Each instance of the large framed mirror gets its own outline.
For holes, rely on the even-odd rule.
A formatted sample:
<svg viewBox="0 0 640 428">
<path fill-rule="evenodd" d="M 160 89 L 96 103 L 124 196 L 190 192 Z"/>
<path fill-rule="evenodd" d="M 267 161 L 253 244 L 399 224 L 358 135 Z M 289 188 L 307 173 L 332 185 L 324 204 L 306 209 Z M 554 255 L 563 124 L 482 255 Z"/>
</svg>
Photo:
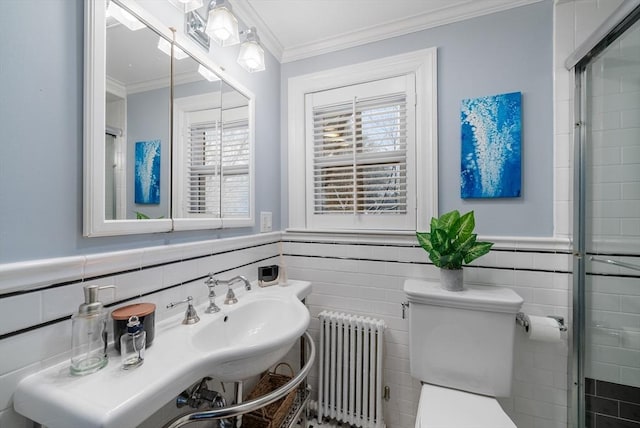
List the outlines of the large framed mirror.
<svg viewBox="0 0 640 428">
<path fill-rule="evenodd" d="M 162 232 L 178 230 L 250 226 L 254 225 L 252 95 L 245 89 L 238 90 L 236 81 L 232 86 L 215 68 L 201 52 L 189 50 L 188 43 L 175 43 L 176 35 L 136 2 L 127 0 L 89 0 L 85 12 L 85 49 L 84 236 L 94 236 Z"/>
</svg>

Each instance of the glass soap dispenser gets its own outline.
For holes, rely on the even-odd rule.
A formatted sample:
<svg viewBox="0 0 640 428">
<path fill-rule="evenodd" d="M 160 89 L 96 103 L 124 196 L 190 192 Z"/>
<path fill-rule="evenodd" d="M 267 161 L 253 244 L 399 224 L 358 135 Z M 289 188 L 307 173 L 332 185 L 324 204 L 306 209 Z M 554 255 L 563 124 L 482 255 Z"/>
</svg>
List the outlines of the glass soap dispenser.
<svg viewBox="0 0 640 428">
<path fill-rule="evenodd" d="M 122 359 L 122 368 L 126 370 L 133 369 L 143 364 L 146 345 L 146 331 L 143 329 L 138 317 L 134 315 L 129 318 L 127 325 L 127 334 L 123 334 L 120 339 L 120 348 Z"/>
<path fill-rule="evenodd" d="M 77 313 L 72 316 L 72 353 L 70 370 L 72 375 L 85 375 L 101 370 L 108 362 L 107 351 L 107 332 L 106 328 L 107 318 L 107 312 L 104 308 L 102 303 L 98 301 L 99 290 L 110 289 L 115 289 L 114 285 L 104 286 L 91 285 L 84 287 L 85 302 L 80 305 Z"/>
</svg>

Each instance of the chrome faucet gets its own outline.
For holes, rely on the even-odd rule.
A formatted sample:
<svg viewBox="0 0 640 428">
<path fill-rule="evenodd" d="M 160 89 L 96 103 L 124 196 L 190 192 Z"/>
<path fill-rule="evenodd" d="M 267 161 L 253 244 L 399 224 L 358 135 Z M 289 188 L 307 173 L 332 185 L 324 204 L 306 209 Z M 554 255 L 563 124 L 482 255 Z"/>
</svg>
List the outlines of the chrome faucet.
<svg viewBox="0 0 640 428">
<path fill-rule="evenodd" d="M 243 276 L 239 275 L 228 280 L 221 280 L 213 278 L 214 285 L 223 284 L 228 285 L 228 290 L 224 302 L 225 305 L 235 304 L 238 301 L 232 288 L 232 284 L 239 281 L 243 282 L 246 290 L 249 291 L 251 290 L 251 285 L 249 281 Z"/>
<path fill-rule="evenodd" d="M 188 296 L 186 300 L 175 302 L 169 303 L 166 308 L 172 308 L 181 304 L 186 303 L 188 304 L 184 319 L 181 324 L 193 324 L 198 323 L 200 319 L 192 303 L 193 299 L 192 296 Z"/>
<path fill-rule="evenodd" d="M 215 300 L 216 296 L 214 290 L 215 286 L 218 285 L 218 281 L 213 278 L 213 273 L 208 273 L 208 279 L 205 280 L 205 284 L 209 290 L 208 298 L 209 296 L 209 306 L 206 308 L 205 313 L 215 313 L 220 311 L 221 309 L 216 305 Z"/>
</svg>

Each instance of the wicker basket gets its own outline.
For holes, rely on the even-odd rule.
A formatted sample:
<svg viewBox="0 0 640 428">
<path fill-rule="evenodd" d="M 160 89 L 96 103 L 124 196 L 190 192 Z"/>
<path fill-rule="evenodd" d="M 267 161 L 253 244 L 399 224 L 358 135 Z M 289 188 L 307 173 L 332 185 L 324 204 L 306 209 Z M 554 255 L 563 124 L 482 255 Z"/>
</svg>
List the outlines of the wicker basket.
<svg viewBox="0 0 640 428">
<path fill-rule="evenodd" d="M 243 428 L 279 428 L 289 412 L 295 400 L 297 389 L 293 389 L 287 396 L 273 403 L 251 412 L 244 414 L 242 420 L 242 424 Z M 285 384 L 292 379 L 294 372 L 291 366 L 286 363 L 280 363 L 271 371 L 265 373 L 245 400 L 255 399 L 277 389 Z M 292 372 L 290 376 L 277 373 L 278 368 L 282 366 L 286 367 Z"/>
</svg>

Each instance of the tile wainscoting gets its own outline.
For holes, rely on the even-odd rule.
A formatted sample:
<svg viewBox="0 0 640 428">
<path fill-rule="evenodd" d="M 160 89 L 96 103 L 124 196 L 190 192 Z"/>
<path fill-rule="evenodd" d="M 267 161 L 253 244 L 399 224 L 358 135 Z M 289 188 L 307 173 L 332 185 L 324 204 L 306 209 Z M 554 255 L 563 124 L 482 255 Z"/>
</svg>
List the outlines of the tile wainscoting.
<svg viewBox="0 0 640 428">
<path fill-rule="evenodd" d="M 209 272 L 225 277 L 240 274 L 256 280 L 257 266 L 278 263 L 281 250 L 291 279 L 311 280 L 314 284 L 313 292 L 306 300 L 312 315 L 311 332 L 318 334 L 317 314 L 324 309 L 350 312 L 384 319 L 388 327 L 385 342 L 385 384 L 391 388 L 391 398 L 385 405 L 385 420 L 390 428 L 413 428 L 420 384 L 409 375 L 408 324 L 402 318 L 400 303 L 406 301 L 401 285 L 408 278 L 438 278 L 437 269 L 429 263 L 425 253 L 417 244 L 414 237 L 310 234 L 302 233 L 272 233 L 235 238 L 59 259 L 0 265 L 0 355 L 0 428 L 31 427 L 31 423 L 15 413 L 12 408 L 12 393 L 20 379 L 47 366 L 69 358 L 71 315 L 82 301 L 82 283 L 119 286 L 115 298 L 106 292 L 103 300 L 111 310 L 120 305 L 141 301 L 157 303 L 157 321 L 180 312 L 184 308 L 166 309 L 166 304 L 192 294 L 197 304 L 207 301 L 207 289 L 202 282 Z M 497 243 L 494 250 L 465 269 L 465 280 L 470 283 L 511 287 L 525 299 L 524 312 L 535 315 L 562 315 L 570 325 L 570 305 L 571 259 L 568 241 L 549 239 L 514 239 L 483 237 Z M 529 342 L 518 329 L 516 340 L 516 356 L 512 396 L 500 402 L 520 428 L 566 428 L 567 419 L 568 351 L 567 338 L 556 344 Z M 154 420 L 160 421 L 168 419 L 159 414 Z M 170 417 L 170 405 L 163 411 Z M 318 382 L 314 374 L 310 382 Z"/>
<path fill-rule="evenodd" d="M 323 310 L 333 310 L 380 318 L 386 322 L 385 345 L 384 384 L 390 386 L 391 400 L 384 402 L 385 423 L 391 428 L 410 428 L 414 426 L 420 389 L 419 382 L 409 375 L 408 321 L 402 318 L 401 303 L 406 300 L 402 285 L 407 278 L 438 279 L 438 270 L 428 262 L 427 254 L 416 244 L 414 236 L 403 239 L 382 236 L 374 237 L 287 233 L 283 237 L 283 249 L 290 278 L 311 280 L 314 288 L 307 301 L 312 317 L 311 332 L 317 338 L 319 328 L 317 314 Z M 513 289 L 525 299 L 523 311 L 533 315 L 561 315 L 571 326 L 570 311 L 571 260 L 568 241 L 536 239 L 510 239 L 482 237 L 496 242 L 494 250 L 465 269 L 465 282 L 490 286 L 505 286 Z M 512 397 L 499 400 L 519 428 L 566 428 L 568 411 L 568 368 L 569 348 L 566 334 L 561 343 L 531 342 L 519 328 L 516 333 L 516 351 Z M 317 378 L 314 374 L 310 380 L 315 389 Z"/>
<path fill-rule="evenodd" d="M 21 379 L 46 367 L 70 358 L 71 334 L 71 316 L 83 300 L 82 286 L 88 284 L 106 285 L 113 284 L 118 287 L 115 297 L 109 292 L 102 294 L 101 299 L 109 309 L 144 301 L 156 304 L 156 322 L 184 311 L 185 307 L 166 309 L 168 302 L 183 300 L 191 294 L 196 305 L 208 301 L 208 289 L 203 283 L 209 272 L 224 278 L 243 274 L 250 280 L 257 280 L 257 266 L 279 263 L 281 232 L 226 239 L 83 256 L 0 265 L 0 428 L 32 428 L 32 423 L 14 412 L 12 401 L 13 391 Z M 161 411 L 147 427 L 153 427 L 175 415 L 175 406 L 171 405 Z"/>
</svg>

